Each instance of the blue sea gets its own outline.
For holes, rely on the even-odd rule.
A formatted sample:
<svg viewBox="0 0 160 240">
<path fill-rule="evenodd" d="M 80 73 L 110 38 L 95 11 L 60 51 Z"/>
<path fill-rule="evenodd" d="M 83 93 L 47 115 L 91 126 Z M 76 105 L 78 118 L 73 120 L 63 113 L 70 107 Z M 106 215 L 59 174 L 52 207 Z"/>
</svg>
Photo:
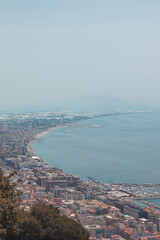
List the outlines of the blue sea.
<svg viewBox="0 0 160 240">
<path fill-rule="evenodd" d="M 142 113 L 116 115 L 84 121 L 77 124 L 96 124 L 101 126 L 99 128 L 85 127 L 64 127 L 56 129 L 39 139 L 39 142 L 32 143 L 32 148 L 37 155 L 38 155 L 50 165 L 61 169 L 67 173 L 72 173 L 78 175 L 82 180 L 86 180 L 88 175 L 102 182 L 107 183 L 115 182 L 116 183 L 160 183 L 160 112 L 148 112 Z"/>
</svg>

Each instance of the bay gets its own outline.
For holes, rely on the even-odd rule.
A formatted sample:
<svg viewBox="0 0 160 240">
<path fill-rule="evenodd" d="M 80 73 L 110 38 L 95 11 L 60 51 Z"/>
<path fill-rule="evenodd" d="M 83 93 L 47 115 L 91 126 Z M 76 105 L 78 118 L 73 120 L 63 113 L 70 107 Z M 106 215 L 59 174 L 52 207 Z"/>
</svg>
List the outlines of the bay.
<svg viewBox="0 0 160 240">
<path fill-rule="evenodd" d="M 119 183 L 160 183 L 160 112 L 148 112 L 146 113 L 140 113 L 109 116 L 85 121 L 83 121 L 83 124 L 96 124 L 101 126 L 99 128 L 85 127 L 65 127 L 56 129 L 39 139 L 40 141 L 32 144 L 33 151 L 43 159 L 51 166 L 61 168 L 64 172 L 71 173 L 78 175 L 82 180 L 86 180 L 88 175 L 102 182 L 108 183 L 112 182 Z"/>
</svg>

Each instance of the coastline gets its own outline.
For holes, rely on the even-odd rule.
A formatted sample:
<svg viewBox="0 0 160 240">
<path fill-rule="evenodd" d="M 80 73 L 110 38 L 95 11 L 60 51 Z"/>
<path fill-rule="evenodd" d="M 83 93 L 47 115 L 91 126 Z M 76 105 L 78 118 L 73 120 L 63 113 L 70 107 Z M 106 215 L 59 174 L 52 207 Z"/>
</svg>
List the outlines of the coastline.
<svg viewBox="0 0 160 240">
<path fill-rule="evenodd" d="M 59 126 L 52 127 L 40 132 L 36 134 L 32 140 L 27 143 L 26 147 L 26 151 L 27 155 L 29 155 L 31 157 L 35 156 L 39 158 L 39 160 L 43 165 L 48 166 L 50 165 L 46 162 L 46 160 L 41 158 L 39 155 L 34 152 L 32 148 L 32 144 L 36 142 L 40 142 L 38 140 L 38 138 L 40 138 L 53 131 L 59 128 L 61 128 L 66 126 L 68 125 L 57 125 Z M 55 166 L 57 169 L 61 170 L 61 169 Z"/>
<path fill-rule="evenodd" d="M 91 119 L 84 119 L 86 120 L 82 120 L 74 121 L 71 123 L 64 124 L 55 126 L 47 129 L 45 130 L 43 130 L 35 135 L 33 139 L 30 141 L 29 142 L 27 145 L 28 149 L 29 152 L 38 156 L 38 155 L 33 152 L 35 151 L 33 151 L 31 146 L 34 142 L 38 142 L 38 138 L 40 138 L 53 131 L 59 128 L 68 127 L 68 126 L 71 127 L 73 125 L 75 128 L 74 124 L 79 122 L 83 122 Z"/>
<path fill-rule="evenodd" d="M 34 142 L 38 142 L 38 138 L 40 138 L 53 131 L 59 128 L 64 127 L 64 124 L 63 126 L 59 125 L 60 126 L 57 126 L 49 128 L 48 129 L 41 132 L 40 132 L 33 137 L 35 138 L 30 141 L 29 142 L 27 145 L 27 153 L 29 151 L 30 154 L 35 155 L 39 157 L 38 155 L 33 152 L 35 151 L 33 151 L 31 146 Z M 44 162 L 47 164 L 48 164 L 46 161 Z"/>
<path fill-rule="evenodd" d="M 65 172 L 70 173 L 74 173 L 82 179 L 86 180 L 86 177 L 89 176 L 93 177 L 101 182 L 108 183 L 133 183 L 137 184 L 148 183 L 154 184 L 158 183 L 158 175 L 155 174 L 153 179 L 149 176 L 146 177 L 139 174 L 141 166 L 136 165 L 135 169 L 137 170 L 136 174 L 137 178 L 135 179 L 133 173 L 129 174 L 126 170 L 123 176 L 120 171 L 117 170 L 116 175 L 113 174 L 107 170 L 107 167 L 114 170 L 114 165 L 110 159 L 110 152 L 104 152 L 104 155 L 108 157 L 105 161 L 103 167 L 98 167 L 93 169 L 94 163 L 97 167 L 94 155 L 89 158 L 85 156 L 84 152 L 88 143 L 85 141 L 90 140 L 92 136 L 95 137 L 98 132 L 98 135 L 101 130 L 100 137 L 103 136 L 107 144 L 104 144 L 105 149 L 113 146 L 113 150 L 115 148 L 113 144 L 115 138 L 119 138 L 116 133 L 116 137 L 111 139 L 109 134 L 107 140 L 104 134 L 111 133 L 115 131 L 111 124 L 111 131 L 108 127 L 108 124 L 117 123 L 117 127 L 121 135 L 122 130 L 120 129 L 118 124 L 122 123 L 115 118 L 107 120 L 108 118 L 97 119 L 96 121 L 89 120 L 85 121 L 76 121 L 76 123 L 81 125 L 95 123 L 100 124 L 101 128 L 97 129 L 93 129 L 94 134 L 88 135 L 88 131 L 92 133 L 92 129 L 87 128 L 83 128 L 82 132 L 88 136 L 84 138 L 84 142 L 83 141 L 83 133 L 80 136 L 76 134 L 81 132 L 80 128 L 73 129 L 68 128 L 67 125 L 73 125 L 75 121 L 70 124 L 57 124 L 57 126 L 48 129 L 44 129 L 45 131 L 36 132 L 38 133 L 35 138 L 42 137 L 43 139 L 38 139 L 39 143 L 31 144 L 31 149 L 33 146 L 34 153 L 41 157 L 50 165 L 54 167 L 57 166 Z M 124 141 L 116 146 L 120 147 L 123 146 L 126 139 L 130 139 L 131 143 L 135 143 L 137 157 L 140 152 L 141 155 L 141 146 L 137 146 L 137 139 L 139 141 L 144 139 L 143 134 L 143 128 L 138 136 L 134 134 L 133 136 L 127 135 L 122 136 Z M 133 116 L 120 119 L 121 121 L 125 119 L 130 124 L 128 128 L 132 127 L 133 122 L 132 119 L 134 119 L 138 122 L 142 119 L 144 119 L 145 115 L 143 115 L 137 118 L 138 114 L 137 116 Z M 88 153 L 98 148 L 100 144 L 96 141 L 92 142 L 89 141 L 89 149 Z M 130 161 L 132 155 L 128 161 L 126 156 L 127 162 L 122 163 L 120 167 L 122 170 L 122 164 L 124 168 L 129 169 L 128 164 L 129 161 L 134 163 L 134 161 Z M 50 144 L 48 149 L 47 147 L 48 139 L 53 140 L 54 143 L 53 148 Z M 64 127 L 64 128 L 45 136 L 44 135 L 57 128 L 62 128 L 60 127 Z M 160 116 L 156 114 L 155 116 L 149 115 L 148 121 L 154 120 L 155 117 Z M 135 125 L 135 130 L 141 130 L 141 124 L 139 128 L 139 126 Z M 63 133 L 69 133 L 73 131 L 75 135 L 72 134 L 67 136 L 67 135 Z M 148 146 L 149 141 L 144 141 L 145 145 L 141 145 L 143 146 Z M 115 162 L 118 161 L 119 156 L 112 156 L 115 157 Z M 131 148 L 132 154 L 134 157 L 134 149 Z M 78 153 L 82 150 L 82 154 L 76 154 L 78 149 Z M 103 121 L 105 124 L 105 128 L 103 131 Z M 78 167 L 76 166 L 75 161 L 79 162 L 78 163 Z M 124 152 L 125 153 L 128 151 L 125 147 Z M 73 160 L 71 152 L 73 148 Z M 108 171 L 106 176 L 105 168 L 107 172 Z M 144 166 L 146 160 L 143 163 Z M 85 171 L 81 171 L 82 168 Z M 83 165 L 86 166 L 84 169 Z M 94 148 L 90 148 L 93 146 Z M 101 170 L 101 174 L 99 174 Z M 102 157 L 103 160 L 103 154 Z"/>
<path fill-rule="evenodd" d="M 38 133 L 35 137 L 36 139 L 42 137 L 47 134 L 56 129 L 60 127 L 53 127 L 51 128 L 50 128 L 41 132 L 42 133 Z"/>
<path fill-rule="evenodd" d="M 157 212 L 160 208 L 159 202 L 160 198 L 157 194 L 160 188 L 160 184 L 129 183 L 116 181 L 104 181 L 95 176 L 95 178 L 86 176 L 92 176 L 91 168 L 89 168 L 89 174 L 84 171 L 82 172 L 88 179 L 84 179 L 80 171 L 68 170 L 73 167 L 69 163 L 67 170 L 65 167 L 65 158 L 71 158 L 67 153 L 70 146 L 69 140 L 73 138 L 67 136 L 68 133 L 72 135 L 75 130 L 77 136 L 91 133 L 92 131 L 89 127 L 103 127 L 98 130 L 94 129 L 91 135 L 92 138 L 96 136 L 96 145 L 91 145 L 96 147 L 98 138 L 97 132 L 101 131 L 106 134 L 103 124 L 105 120 L 91 121 L 86 120 L 74 121 L 71 123 L 63 123 L 60 121 L 54 125 L 35 125 L 35 128 L 29 130 L 30 134 L 24 143 L 23 148 L 23 155 L 14 159 L 9 159 L 7 163 L 9 163 L 11 167 L 21 167 L 17 179 L 18 188 L 23 190 L 23 205 L 26 209 L 36 202 L 43 201 L 48 204 L 52 204 L 61 209 L 63 209 L 72 204 L 78 215 L 82 205 L 77 205 L 81 201 L 86 201 L 86 203 L 94 201 L 99 201 L 102 206 L 108 204 L 114 207 L 117 207 L 117 202 L 122 203 L 129 206 L 132 211 L 142 211 L 143 207 L 155 208 Z M 91 138 L 83 138 L 83 144 L 79 143 L 81 154 L 77 154 L 78 152 L 76 147 L 77 143 L 74 137 L 71 147 L 76 153 L 77 160 L 79 155 L 81 159 L 83 156 L 83 150 Z M 53 145 L 48 144 L 50 148 L 57 151 L 50 153 L 49 148 L 47 148 L 48 138 L 52 141 L 54 137 Z M 114 119 L 109 119 L 106 124 L 107 133 L 110 134 L 108 121 L 114 124 Z M 62 162 L 56 157 L 63 147 Z M 70 128 L 71 127 L 87 127 L 87 129 L 78 129 L 78 131 Z M 93 158 L 89 167 L 94 167 Z M 51 156 L 51 161 L 44 152 Z M 106 175 L 106 170 L 105 165 L 102 165 Z M 100 172 L 102 177 L 105 176 L 103 172 Z M 58 128 L 61 128 L 56 132 L 52 132 Z M 78 170 L 81 169 L 78 163 Z M 60 141 L 62 137 L 65 141 Z M 90 151 L 95 151 L 92 147 Z M 113 170 L 112 175 L 116 173 Z M 11 164 L 15 161 L 15 165 Z M 96 172 L 98 168 L 94 168 Z M 61 206 L 63 202 L 65 206 Z M 47 133 L 52 133 L 47 136 Z M 108 141 L 112 140 L 110 137 Z M 145 206 L 141 204 L 144 202 Z M 116 128 L 112 129 L 115 131 Z M 117 118 L 115 120 L 117 123 Z M 120 137 L 116 135 L 117 138 Z M 107 156 L 109 155 L 107 151 Z"/>
</svg>

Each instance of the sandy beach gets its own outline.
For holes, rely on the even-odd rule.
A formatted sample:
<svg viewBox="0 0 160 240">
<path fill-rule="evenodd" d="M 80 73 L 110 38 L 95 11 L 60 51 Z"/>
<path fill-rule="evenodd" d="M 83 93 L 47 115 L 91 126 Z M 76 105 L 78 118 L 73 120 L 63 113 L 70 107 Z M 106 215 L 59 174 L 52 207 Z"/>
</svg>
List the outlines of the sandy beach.
<svg viewBox="0 0 160 240">
<path fill-rule="evenodd" d="M 33 143 L 38 141 L 38 139 L 55 130 L 59 128 L 64 127 L 64 125 L 58 125 L 60 126 L 52 127 L 39 133 L 35 135 L 33 140 L 32 140 L 27 144 L 28 148 L 28 151 L 33 154 L 34 154 L 34 153 L 31 146 Z"/>
</svg>

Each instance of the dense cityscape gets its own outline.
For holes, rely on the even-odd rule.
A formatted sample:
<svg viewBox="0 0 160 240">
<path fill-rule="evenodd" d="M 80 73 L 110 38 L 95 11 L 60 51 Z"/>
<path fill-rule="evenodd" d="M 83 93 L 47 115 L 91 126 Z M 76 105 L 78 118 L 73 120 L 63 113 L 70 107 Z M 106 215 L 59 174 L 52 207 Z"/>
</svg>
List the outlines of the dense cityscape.
<svg viewBox="0 0 160 240">
<path fill-rule="evenodd" d="M 107 183 L 101 183 L 94 179 L 89 177 L 88 181 L 83 181 L 76 175 L 64 173 L 60 168 L 49 166 L 46 162 L 34 153 L 31 148 L 31 142 L 37 141 L 37 137 L 41 136 L 55 128 L 64 126 L 72 127 L 79 121 L 105 116 L 107 114 L 89 113 L 73 113 L 67 112 L 55 113 L 49 112 L 45 113 L 32 113 L 26 114 L 12 113 L 2 113 L 0 116 L 0 157 L 1 167 L 5 175 L 16 170 L 17 174 L 13 180 L 16 183 L 17 189 L 23 191 L 21 206 L 27 210 L 35 203 L 41 203 L 50 204 L 59 209 L 61 214 L 73 219 L 81 224 L 90 233 L 90 239 L 143 239 L 160 239 L 160 214 L 159 207 L 145 201 L 146 199 L 155 198 L 160 198 L 160 184 L 129 184 Z M 90 126 L 94 128 L 99 126 Z"/>
</svg>

